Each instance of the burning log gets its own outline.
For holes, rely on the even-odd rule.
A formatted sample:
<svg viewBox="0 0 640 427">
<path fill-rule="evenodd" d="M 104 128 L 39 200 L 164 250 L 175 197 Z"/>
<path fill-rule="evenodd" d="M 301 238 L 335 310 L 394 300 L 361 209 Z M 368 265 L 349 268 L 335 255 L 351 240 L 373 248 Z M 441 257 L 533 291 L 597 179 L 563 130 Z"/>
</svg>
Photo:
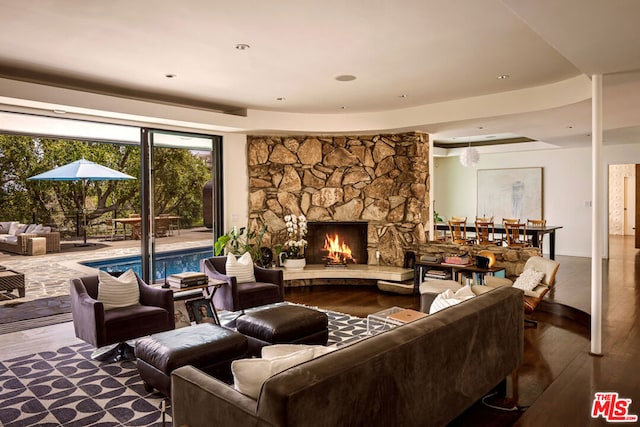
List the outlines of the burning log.
<svg viewBox="0 0 640 427">
<path fill-rule="evenodd" d="M 334 265 L 346 265 L 348 261 L 353 263 L 357 263 L 355 258 L 352 257 L 352 252 L 349 246 L 345 243 L 340 241 L 340 236 L 336 233 L 333 238 L 325 234 L 325 241 L 322 250 L 328 251 L 327 260 L 327 265 L 333 266 Z"/>
</svg>

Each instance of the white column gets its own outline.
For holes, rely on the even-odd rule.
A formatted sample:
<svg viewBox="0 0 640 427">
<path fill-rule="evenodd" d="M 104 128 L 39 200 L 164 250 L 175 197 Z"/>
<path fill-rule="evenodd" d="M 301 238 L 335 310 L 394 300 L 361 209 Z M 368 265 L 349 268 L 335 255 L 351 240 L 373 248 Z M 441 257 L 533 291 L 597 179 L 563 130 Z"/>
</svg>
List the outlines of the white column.
<svg viewBox="0 0 640 427">
<path fill-rule="evenodd" d="M 601 159 L 602 137 L 602 74 L 592 75 L 592 225 L 591 288 L 591 355 L 602 355 L 602 244 L 603 240 L 602 231 L 603 210 L 602 205 L 602 172 Z"/>
</svg>

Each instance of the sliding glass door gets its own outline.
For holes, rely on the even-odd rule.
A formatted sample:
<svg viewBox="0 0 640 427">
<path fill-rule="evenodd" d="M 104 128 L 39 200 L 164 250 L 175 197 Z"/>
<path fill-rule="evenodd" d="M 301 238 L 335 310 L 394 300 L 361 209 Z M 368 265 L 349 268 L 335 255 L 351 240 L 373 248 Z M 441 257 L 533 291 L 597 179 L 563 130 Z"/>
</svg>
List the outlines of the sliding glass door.
<svg viewBox="0 0 640 427">
<path fill-rule="evenodd" d="M 217 228 L 222 219 L 221 190 L 221 137 L 216 136 L 149 129 L 141 129 L 142 148 L 141 155 L 142 184 L 141 225 L 143 278 L 150 283 L 164 282 L 169 275 L 179 272 L 199 270 L 199 260 L 213 255 L 213 241 L 219 232 Z"/>
</svg>

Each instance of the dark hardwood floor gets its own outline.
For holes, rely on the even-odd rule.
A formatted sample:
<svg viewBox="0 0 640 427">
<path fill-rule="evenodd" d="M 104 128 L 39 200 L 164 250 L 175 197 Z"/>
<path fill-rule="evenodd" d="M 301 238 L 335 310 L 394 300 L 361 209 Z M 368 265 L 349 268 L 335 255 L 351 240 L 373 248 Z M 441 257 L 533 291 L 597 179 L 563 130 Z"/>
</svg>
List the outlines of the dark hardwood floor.
<svg viewBox="0 0 640 427">
<path fill-rule="evenodd" d="M 636 371 L 640 345 L 640 252 L 633 247 L 633 237 L 610 236 L 610 258 L 603 263 L 603 356 L 590 356 L 590 258 L 556 256 L 561 264 L 554 289 L 532 317 L 539 321 L 537 327 L 525 326 L 524 361 L 510 381 L 515 405 L 520 411 L 507 412 L 489 408 L 479 402 L 453 422 L 454 426 L 584 426 L 607 425 L 605 420 L 591 418 L 591 407 L 595 392 L 615 391 L 623 398 L 632 399 L 629 413 L 640 415 L 640 378 Z M 287 288 L 286 300 L 341 312 L 361 317 L 388 307 L 397 306 L 419 309 L 419 297 L 383 293 L 372 287 L 358 286 Z"/>
</svg>

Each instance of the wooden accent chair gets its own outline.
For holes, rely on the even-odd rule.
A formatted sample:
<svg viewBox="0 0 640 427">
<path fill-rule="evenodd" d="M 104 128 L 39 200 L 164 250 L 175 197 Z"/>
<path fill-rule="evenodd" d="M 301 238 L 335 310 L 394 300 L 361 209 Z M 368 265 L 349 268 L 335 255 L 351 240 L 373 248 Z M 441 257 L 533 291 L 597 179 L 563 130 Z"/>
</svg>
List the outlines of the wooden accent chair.
<svg viewBox="0 0 640 427">
<path fill-rule="evenodd" d="M 557 261 L 537 256 L 533 256 L 528 259 L 524 266 L 522 275 L 531 269 L 535 272 L 545 273 L 540 282 L 536 283 L 532 289 L 523 289 L 524 294 L 523 299 L 525 314 L 529 315 L 533 314 L 537 307 L 541 302 L 547 293 L 552 290 L 555 283 L 555 277 L 560 265 Z M 487 288 L 491 288 L 503 286 L 510 286 L 514 285 L 519 288 L 518 279 L 514 282 L 507 278 L 491 276 L 485 276 L 485 284 Z M 526 316 L 524 321 L 537 327 L 537 321 Z M 481 286 L 476 288 L 481 291 Z"/>
</svg>

